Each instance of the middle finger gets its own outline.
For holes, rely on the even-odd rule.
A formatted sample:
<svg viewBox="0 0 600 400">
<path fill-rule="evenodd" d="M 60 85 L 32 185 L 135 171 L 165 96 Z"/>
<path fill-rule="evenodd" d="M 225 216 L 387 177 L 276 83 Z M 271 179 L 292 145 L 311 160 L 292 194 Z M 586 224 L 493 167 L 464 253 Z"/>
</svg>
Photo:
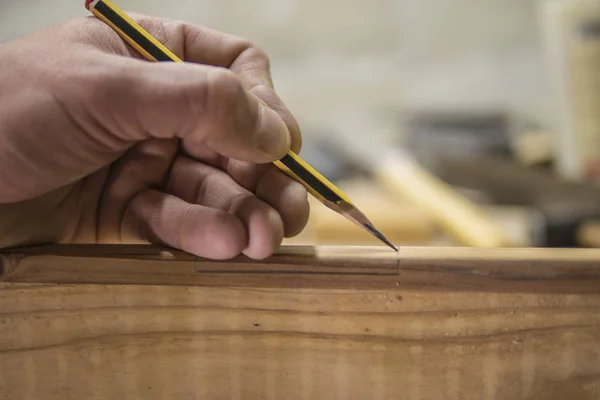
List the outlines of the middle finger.
<svg viewBox="0 0 600 400">
<path fill-rule="evenodd" d="M 257 164 L 223 157 L 211 150 L 206 148 L 199 158 L 202 162 L 225 172 L 239 185 L 248 191 L 253 192 L 259 198 L 279 211 L 284 222 L 284 236 L 289 238 L 295 236 L 301 232 L 307 224 L 309 216 L 309 209 L 308 194 L 304 186 L 294 180 L 281 171 L 274 164 Z"/>
<path fill-rule="evenodd" d="M 166 187 L 166 192 L 176 196 L 187 202 L 223 210 L 228 212 L 242 220 L 248 232 L 249 243 L 243 253 L 250 257 L 257 259 L 263 258 L 273 253 L 281 243 L 285 224 L 278 210 L 258 198 L 254 194 L 240 186 L 226 173 L 216 168 L 198 162 L 181 155 L 174 163 Z"/>
</svg>

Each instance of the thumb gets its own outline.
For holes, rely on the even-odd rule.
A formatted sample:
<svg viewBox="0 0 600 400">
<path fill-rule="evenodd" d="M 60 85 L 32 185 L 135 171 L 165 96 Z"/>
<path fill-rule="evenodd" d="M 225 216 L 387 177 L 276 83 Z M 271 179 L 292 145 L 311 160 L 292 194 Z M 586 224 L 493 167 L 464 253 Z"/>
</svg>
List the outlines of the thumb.
<svg viewBox="0 0 600 400">
<path fill-rule="evenodd" d="M 205 152 L 207 146 L 223 156 L 256 163 L 267 163 L 283 157 L 291 146 L 290 132 L 281 117 L 245 88 L 234 73 L 225 68 L 187 63 L 153 63 L 126 58 L 123 67 L 98 89 L 103 95 L 99 98 L 106 100 L 99 105 L 97 93 L 91 98 L 97 118 L 106 120 L 108 131 L 127 141 L 137 141 L 149 138 L 181 138 L 185 149 L 194 157 Z"/>
</svg>

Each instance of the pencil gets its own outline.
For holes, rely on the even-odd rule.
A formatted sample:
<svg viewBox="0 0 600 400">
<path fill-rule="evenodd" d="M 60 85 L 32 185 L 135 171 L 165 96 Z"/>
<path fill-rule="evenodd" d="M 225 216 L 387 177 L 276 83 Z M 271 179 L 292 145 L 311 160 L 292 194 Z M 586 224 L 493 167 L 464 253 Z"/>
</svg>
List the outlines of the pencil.
<svg viewBox="0 0 600 400">
<path fill-rule="evenodd" d="M 382 233 L 377 230 L 369 220 L 351 201 L 345 194 L 295 153 L 290 150 L 284 157 L 274 162 L 277 167 L 289 176 L 303 185 L 309 193 L 326 206 L 367 231 L 381 241 L 398 252 L 398 250 Z M 132 47 L 150 61 L 168 61 L 181 63 L 181 60 L 109 0 L 86 0 L 85 6 L 93 15 L 108 25 L 114 30 Z"/>
</svg>

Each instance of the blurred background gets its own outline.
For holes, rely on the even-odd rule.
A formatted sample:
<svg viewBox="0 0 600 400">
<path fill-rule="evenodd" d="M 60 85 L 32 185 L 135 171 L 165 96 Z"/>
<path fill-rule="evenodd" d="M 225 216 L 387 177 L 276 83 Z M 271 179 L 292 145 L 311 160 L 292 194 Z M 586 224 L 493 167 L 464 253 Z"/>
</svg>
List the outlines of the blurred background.
<svg viewBox="0 0 600 400">
<path fill-rule="evenodd" d="M 192 22 L 248 38 L 269 53 L 276 90 L 300 122 L 305 140 L 301 156 L 341 187 L 387 236 L 397 245 L 427 245 L 569 247 L 600 247 L 600 190 L 597 185 L 600 175 L 600 0 L 318 0 L 112 0 L 124 10 Z M 0 0 L 0 41 L 6 41 L 73 17 L 88 15 L 81 0 L 44 1 L 38 0 Z M 315 202 L 307 230 L 289 243 L 350 244 L 377 244 L 369 235 Z"/>
</svg>

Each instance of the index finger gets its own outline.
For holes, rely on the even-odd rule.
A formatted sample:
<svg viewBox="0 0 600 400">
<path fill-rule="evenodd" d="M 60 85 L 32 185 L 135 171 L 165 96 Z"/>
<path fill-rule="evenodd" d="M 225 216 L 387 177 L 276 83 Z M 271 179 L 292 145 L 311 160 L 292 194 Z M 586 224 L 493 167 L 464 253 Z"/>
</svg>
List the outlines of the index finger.
<svg viewBox="0 0 600 400">
<path fill-rule="evenodd" d="M 270 72 L 270 62 L 265 52 L 246 39 L 214 30 L 179 21 L 129 14 L 135 21 L 179 57 L 186 61 L 228 68 L 237 75 L 244 87 L 281 116 L 291 134 L 291 150 L 297 153 L 301 150 L 302 143 L 301 131 L 296 120 L 275 91 Z M 131 53 L 137 53 L 132 48 Z"/>
</svg>

